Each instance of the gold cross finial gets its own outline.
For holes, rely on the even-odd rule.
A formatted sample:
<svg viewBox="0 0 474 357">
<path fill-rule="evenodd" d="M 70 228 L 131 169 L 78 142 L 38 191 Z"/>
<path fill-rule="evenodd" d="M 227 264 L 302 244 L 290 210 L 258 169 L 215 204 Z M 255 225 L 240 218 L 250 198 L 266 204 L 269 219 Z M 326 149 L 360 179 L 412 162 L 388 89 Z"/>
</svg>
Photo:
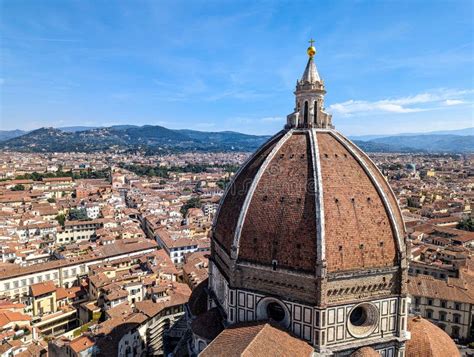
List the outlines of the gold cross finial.
<svg viewBox="0 0 474 357">
<path fill-rule="evenodd" d="M 314 46 L 313 45 L 315 41 L 311 38 L 311 40 L 307 42 L 311 43 L 309 48 L 308 46 L 307 53 L 310 57 L 312 57 L 316 54 L 316 50 Z"/>
</svg>

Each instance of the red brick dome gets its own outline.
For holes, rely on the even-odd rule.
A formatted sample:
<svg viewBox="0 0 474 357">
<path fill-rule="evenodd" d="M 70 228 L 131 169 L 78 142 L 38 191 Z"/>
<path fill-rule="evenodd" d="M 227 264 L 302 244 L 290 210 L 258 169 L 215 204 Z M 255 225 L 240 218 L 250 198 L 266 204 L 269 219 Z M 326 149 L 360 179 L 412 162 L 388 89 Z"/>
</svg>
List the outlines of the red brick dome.
<svg viewBox="0 0 474 357">
<path fill-rule="evenodd" d="M 219 210 L 213 232 L 213 244 L 219 251 L 238 263 L 243 262 L 314 273 L 317 265 L 327 266 L 328 273 L 387 267 L 399 265 L 401 257 L 404 253 L 404 225 L 396 199 L 386 180 L 366 154 L 350 141 L 333 129 L 290 128 L 278 133 L 265 144 L 243 165 L 226 191 Z"/>
<path fill-rule="evenodd" d="M 408 320 L 408 329 L 411 334 L 411 339 L 406 344 L 406 357 L 444 357 L 448 356 L 453 357 L 460 356 L 459 351 L 450 336 L 441 329 L 430 322 L 418 316 Z"/>
<path fill-rule="evenodd" d="M 406 330 L 407 306 L 406 282 L 408 273 L 403 219 L 395 197 L 385 178 L 365 153 L 334 129 L 331 115 L 324 110 L 325 86 L 317 71 L 313 56 L 310 56 L 305 71 L 296 84 L 294 111 L 288 115 L 284 129 L 269 140 L 243 164 L 226 190 L 213 225 L 209 269 L 209 298 L 223 311 L 228 325 L 251 321 L 270 320 L 311 344 L 316 349 L 339 355 L 374 356 L 391 345 L 396 355 L 403 350 L 408 334 Z"/>
</svg>

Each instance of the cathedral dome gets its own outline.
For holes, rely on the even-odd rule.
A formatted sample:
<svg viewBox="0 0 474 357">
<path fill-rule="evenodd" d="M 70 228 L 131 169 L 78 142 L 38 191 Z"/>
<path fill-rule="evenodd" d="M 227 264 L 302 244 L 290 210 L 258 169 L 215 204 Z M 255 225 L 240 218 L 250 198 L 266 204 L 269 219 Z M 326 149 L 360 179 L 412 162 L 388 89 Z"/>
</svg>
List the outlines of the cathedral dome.
<svg viewBox="0 0 474 357">
<path fill-rule="evenodd" d="M 419 316 L 408 319 L 408 329 L 411 334 L 411 339 L 406 344 L 406 357 L 432 357 L 461 356 L 455 344 L 448 334 L 435 325 Z"/>
<path fill-rule="evenodd" d="M 386 180 L 370 159 L 353 143 L 333 129 L 306 128 L 287 128 L 277 134 L 266 143 L 243 165 L 228 188 L 218 213 L 213 235 L 214 243 L 237 263 L 244 262 L 291 270 L 314 273 L 317 266 L 325 266 L 328 273 L 398 266 L 403 248 L 404 228 L 400 211 L 395 197 Z"/>
<path fill-rule="evenodd" d="M 405 342 L 409 337 L 406 327 L 408 305 L 406 285 L 408 270 L 407 265 L 404 224 L 397 201 L 386 179 L 364 152 L 334 128 L 331 115 L 324 110 L 325 85 L 318 72 L 314 59 L 314 53 L 310 50 L 308 61 L 302 76 L 296 83 L 294 111 L 288 115 L 285 127 L 265 143 L 244 163 L 226 188 L 213 225 L 209 266 L 208 307 L 218 307 L 228 325 L 256 321 L 270 321 L 312 345 L 324 355 L 346 356 L 369 344 L 378 353 L 388 355 L 403 349 Z M 369 355 L 367 349 L 359 352 Z"/>
</svg>

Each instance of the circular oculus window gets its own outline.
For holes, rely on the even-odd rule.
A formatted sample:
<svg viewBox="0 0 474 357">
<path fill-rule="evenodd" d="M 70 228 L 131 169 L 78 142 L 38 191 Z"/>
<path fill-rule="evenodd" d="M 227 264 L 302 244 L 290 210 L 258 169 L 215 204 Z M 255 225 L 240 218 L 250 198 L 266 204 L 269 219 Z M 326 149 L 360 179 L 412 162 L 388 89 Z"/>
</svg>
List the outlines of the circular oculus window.
<svg viewBox="0 0 474 357">
<path fill-rule="evenodd" d="M 360 338 L 366 337 L 372 333 L 376 328 L 378 324 L 379 318 L 379 311 L 376 306 L 370 303 L 363 303 L 353 307 L 350 312 L 347 323 L 347 327 L 349 332 L 353 337 Z"/>
<path fill-rule="evenodd" d="M 278 303 L 276 302 L 272 302 L 268 304 L 266 309 L 268 318 L 269 318 L 277 322 L 280 322 L 284 320 L 286 315 L 284 308 Z"/>
<path fill-rule="evenodd" d="M 285 328 L 288 328 L 290 324 L 290 314 L 284 303 L 274 298 L 270 297 L 263 298 L 258 304 L 256 312 L 257 320 L 262 320 L 269 319 L 274 321 L 278 323 Z"/>
</svg>

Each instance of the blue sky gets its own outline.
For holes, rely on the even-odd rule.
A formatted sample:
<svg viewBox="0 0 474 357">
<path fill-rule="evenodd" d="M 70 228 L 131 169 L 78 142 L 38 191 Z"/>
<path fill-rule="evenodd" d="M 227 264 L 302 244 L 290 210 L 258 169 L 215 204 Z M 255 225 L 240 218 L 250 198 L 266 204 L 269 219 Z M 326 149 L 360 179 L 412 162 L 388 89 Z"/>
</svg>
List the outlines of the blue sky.
<svg viewBox="0 0 474 357">
<path fill-rule="evenodd" d="M 302 74 L 307 58 L 305 51 L 311 36 L 316 40 L 316 63 L 327 88 L 326 109 L 331 112 L 337 129 L 348 135 L 393 133 L 453 129 L 474 126 L 473 110 L 474 86 L 473 1 L 243 1 L 207 1 L 0 0 L 0 62 L 0 129 L 32 129 L 44 126 L 106 126 L 114 124 L 154 124 L 174 128 L 187 128 L 210 131 L 233 130 L 256 134 L 271 134 L 280 129 L 294 105 L 293 92 L 296 80 Z"/>
</svg>

